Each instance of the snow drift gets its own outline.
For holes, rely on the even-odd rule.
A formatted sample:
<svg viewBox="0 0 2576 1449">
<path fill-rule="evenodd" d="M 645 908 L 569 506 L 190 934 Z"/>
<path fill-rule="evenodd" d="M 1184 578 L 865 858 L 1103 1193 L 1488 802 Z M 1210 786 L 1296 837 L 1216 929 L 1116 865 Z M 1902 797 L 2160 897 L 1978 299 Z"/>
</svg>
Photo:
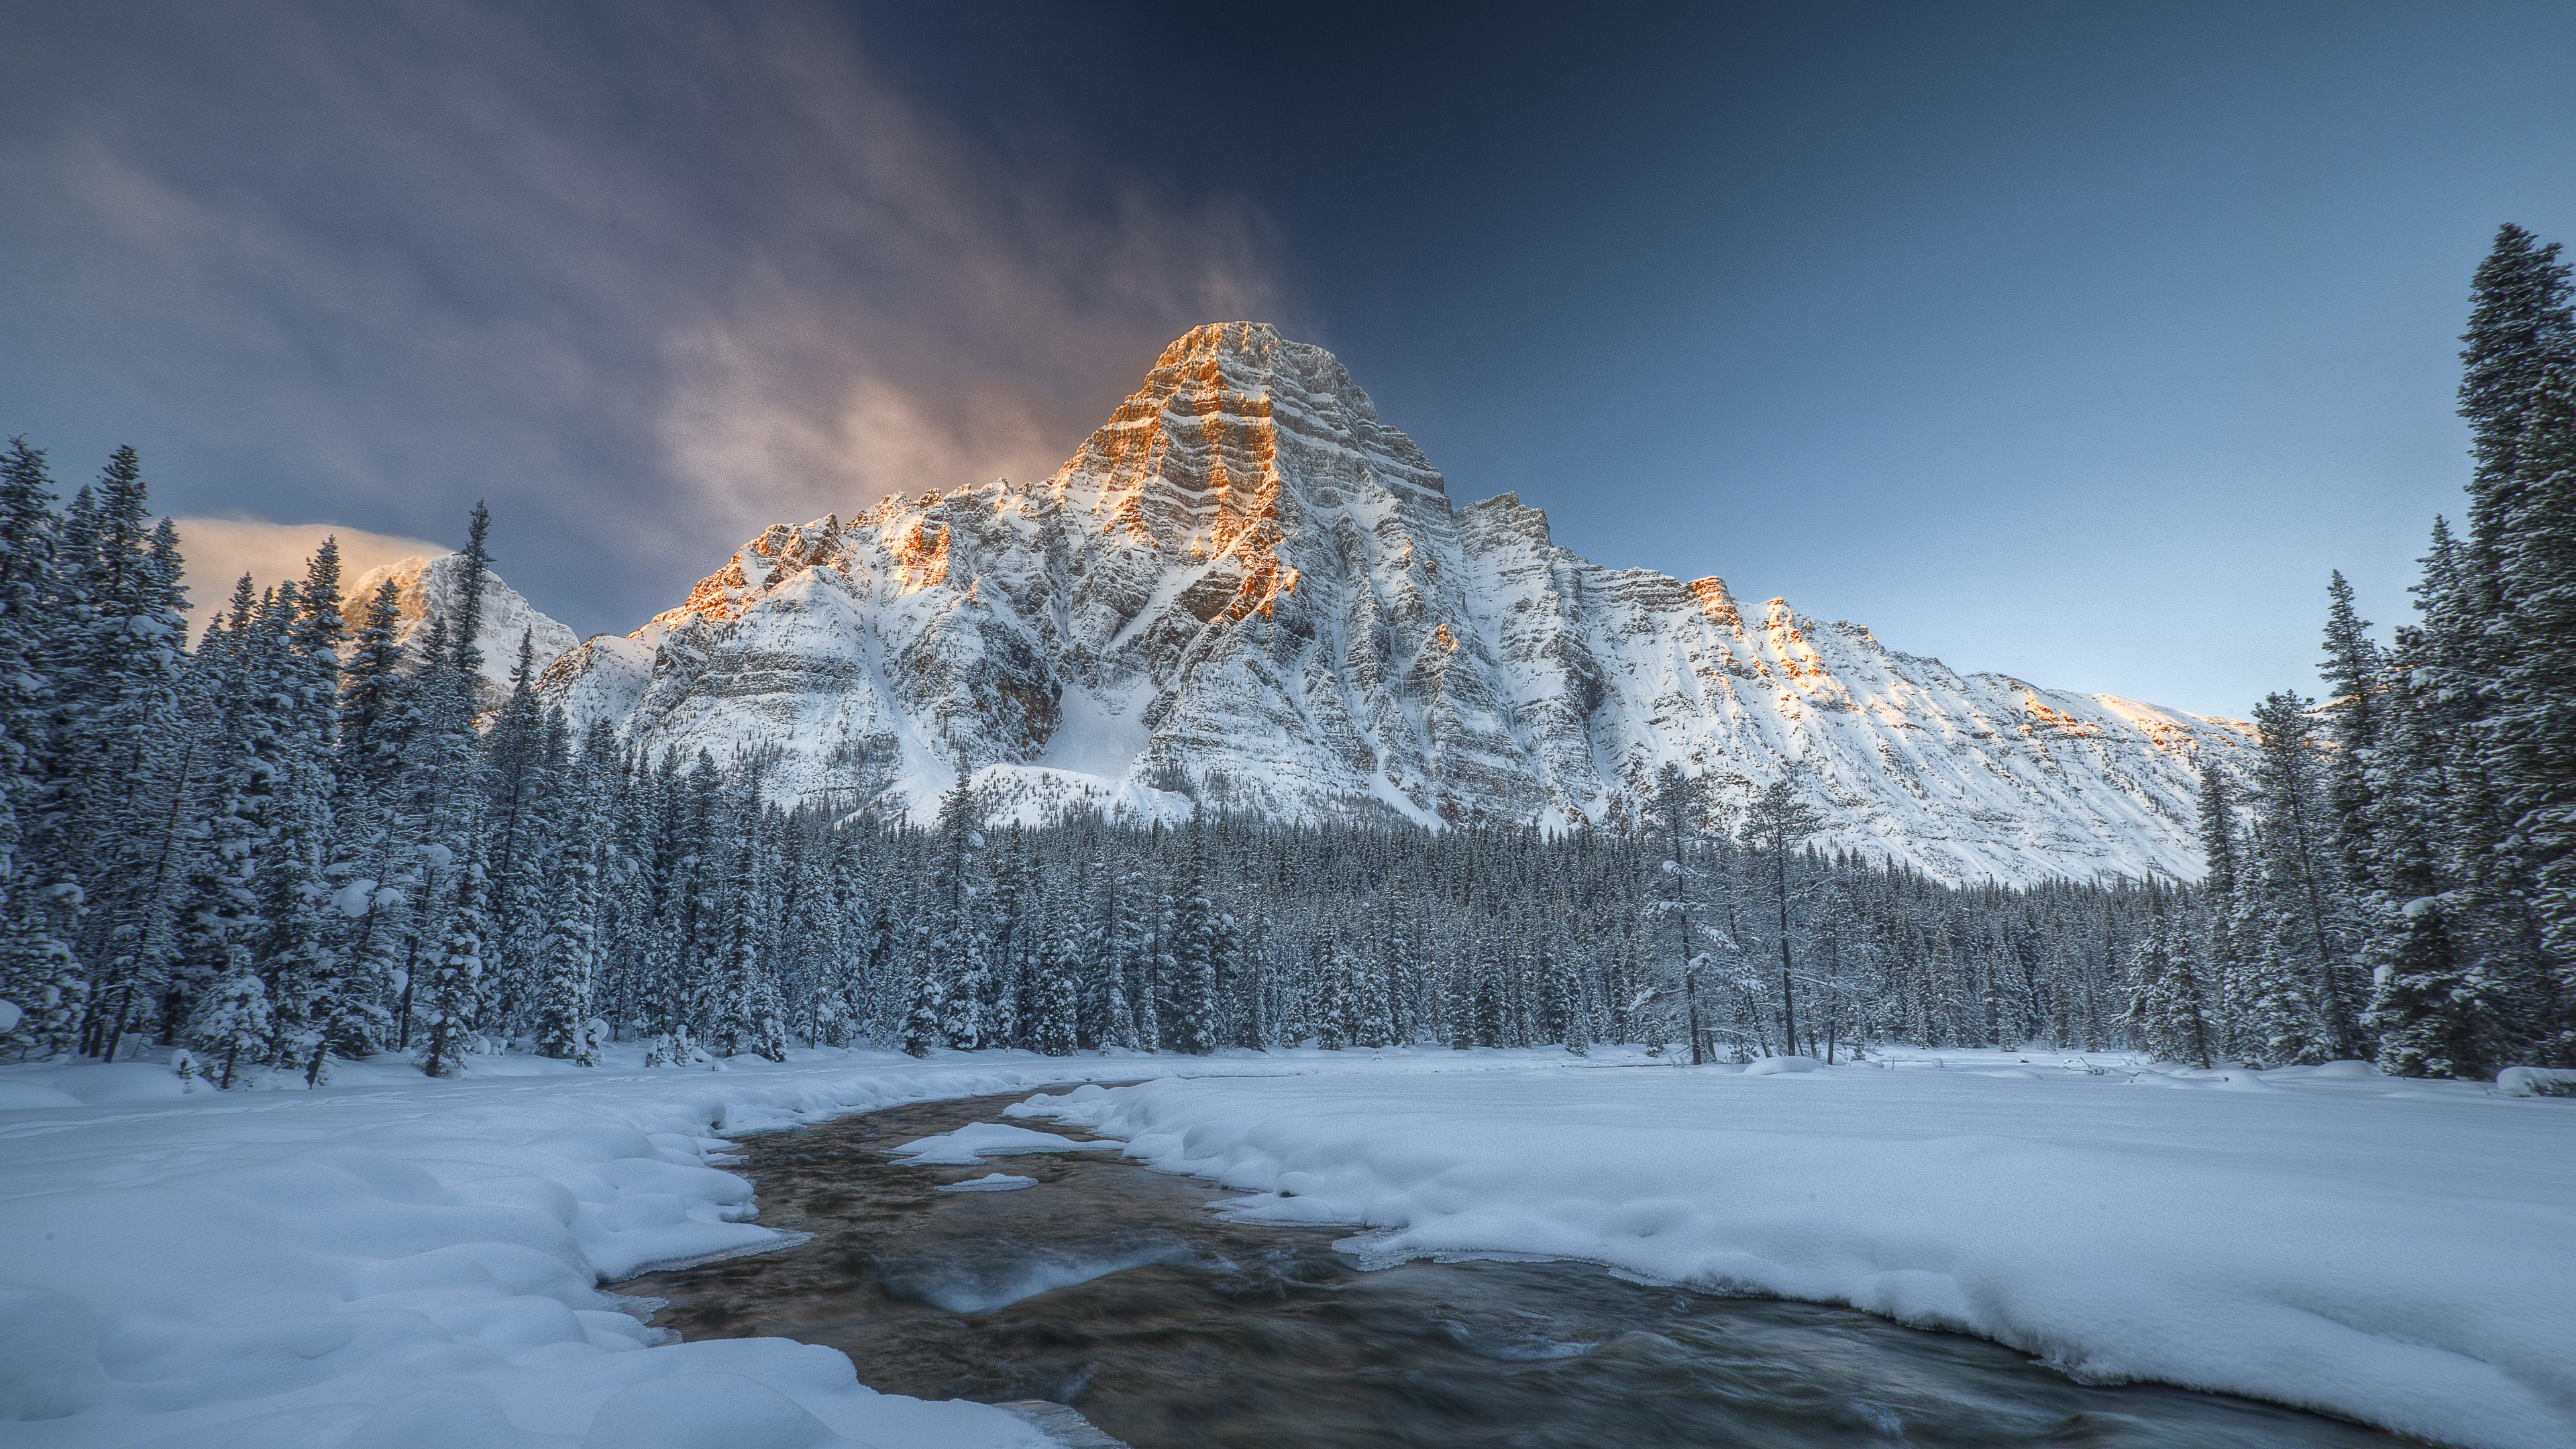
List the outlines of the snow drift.
<svg viewBox="0 0 2576 1449">
<path fill-rule="evenodd" d="M 597 1288 L 651 1267 L 776 1246 L 783 1236 L 755 1224 L 751 1184 L 721 1168 L 727 1135 L 906 1102 L 1020 1090 L 1092 1076 L 1525 1068 L 1544 1054 L 1423 1051 L 1053 1060 L 1022 1053 L 942 1054 L 927 1063 L 878 1052 L 798 1051 L 788 1065 L 637 1071 L 631 1046 L 614 1067 L 588 1071 L 541 1059 L 473 1057 L 474 1079 L 428 1082 L 402 1062 L 351 1063 L 322 1091 L 186 1091 L 168 1068 L 148 1064 L 0 1067 L 0 1442 L 53 1449 L 153 1444 L 176 1449 L 732 1449 L 1040 1449 L 1049 1443 L 1016 1417 L 974 1403 L 929 1403 L 865 1389 L 843 1353 L 780 1338 L 668 1343 L 636 1315 L 647 1306 Z M 987 1125 L 984 1150 L 1010 1150 L 1051 1134 Z"/>
<path fill-rule="evenodd" d="M 2555 1449 L 2576 1439 L 2576 1105 L 2485 1096 L 2474 1085 L 2399 1088 L 2368 1070 L 2091 1075 L 1999 1056 L 1932 1069 L 1686 1070 L 1572 1075 L 1162 1083 L 1036 1100 L 1013 1109 L 1129 1139 L 1130 1154 L 1162 1170 L 1202 1175 L 1254 1195 L 1223 1206 L 1252 1220 L 1371 1228 L 1342 1246 L 1384 1259 L 1497 1250 L 1589 1260 L 1659 1281 L 1857 1306 L 1905 1322 L 1997 1338 L 2085 1381 L 2152 1380 L 2317 1409 L 2476 1449 Z"/>
</svg>

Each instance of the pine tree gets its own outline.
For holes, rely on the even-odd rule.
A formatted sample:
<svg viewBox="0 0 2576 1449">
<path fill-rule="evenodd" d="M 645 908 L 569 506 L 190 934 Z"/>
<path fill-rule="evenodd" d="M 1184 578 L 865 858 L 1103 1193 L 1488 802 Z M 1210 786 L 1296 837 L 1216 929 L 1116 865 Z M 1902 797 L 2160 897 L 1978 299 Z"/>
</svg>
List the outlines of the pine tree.
<svg viewBox="0 0 2576 1449">
<path fill-rule="evenodd" d="M 548 859 L 554 847 L 548 815 L 557 787 L 557 761 L 548 739 L 547 720 L 534 691 L 536 669 L 531 634 L 523 632 L 512 677 L 512 690 L 481 741 L 483 764 L 480 774 L 489 793 L 483 816 L 491 862 L 488 912 L 494 932 L 487 944 L 487 983 L 492 995 L 490 1020 L 515 1023 L 526 1006 L 521 988 L 536 979 L 529 963 L 545 928 L 542 893 Z"/>
<path fill-rule="evenodd" d="M 2377 645 L 2368 636 L 2369 623 L 2358 616 L 2352 589 L 2339 570 L 2330 574 L 2324 664 L 2320 674 L 2327 686 L 2328 736 L 2333 747 L 2324 799 L 2333 824 L 2339 862 L 2347 880 L 2364 880 L 2368 875 L 2373 814 L 2369 765 L 2381 740 L 2385 718 L 2385 662 Z"/>
<path fill-rule="evenodd" d="M 2330 1041 L 2316 1008 L 2306 995 L 2300 978 L 2308 974 L 2293 959 L 2301 923 L 2279 911 L 2270 911 L 2269 928 L 2250 931 L 2251 943 L 2238 969 L 2236 1041 L 2237 1053 L 2259 1068 L 2318 1064 L 2332 1056 Z"/>
<path fill-rule="evenodd" d="M 1792 953 L 1793 857 L 1823 825 L 1822 818 L 1799 797 L 1792 782 L 1785 777 L 1773 781 L 1747 810 L 1746 836 L 1762 857 L 1765 893 L 1770 897 L 1778 950 L 1783 1052 L 1796 1055 L 1799 1050 Z"/>
<path fill-rule="evenodd" d="M 2513 1002 L 2509 1050 L 2576 1061 L 2576 1034 L 2567 1020 L 2572 953 L 2564 944 L 2566 908 L 2569 782 L 2562 748 L 2567 694 L 2566 488 L 2550 481 L 2565 473 L 2570 449 L 2566 375 L 2576 346 L 2576 310 L 2571 310 L 2570 268 L 2557 260 L 2559 248 L 2507 224 L 2475 276 L 2458 409 L 2470 425 L 2475 463 L 2468 489 L 2468 534 L 2443 580 L 2429 576 L 2419 595 L 2427 635 L 2449 690 L 2443 704 L 2450 740 L 2446 847 L 2457 881 L 2448 894 L 2443 917 L 2455 940 L 2473 943 L 2480 966 Z"/>
<path fill-rule="evenodd" d="M 1027 929 L 1035 881 L 1022 828 L 1014 822 L 988 875 L 986 892 L 977 904 L 982 936 L 986 944 L 987 970 L 980 996 L 984 1045 L 1026 1048 L 1028 1044 L 1023 1015 L 1032 980 L 1028 959 L 1033 934 Z"/>
<path fill-rule="evenodd" d="M 1816 1016 L 1821 1025 L 1825 1062 L 1833 1065 L 1861 1002 L 1861 989 L 1855 978 L 1870 965 L 1871 951 L 1858 903 L 1848 883 L 1848 865 L 1827 870 L 1825 887 L 1817 914 L 1814 959 L 1818 968 L 1811 973 L 1811 1002 L 1820 1009 Z"/>
<path fill-rule="evenodd" d="M 184 879 L 178 894 L 180 905 L 159 1011 L 165 1033 L 182 1029 L 217 983 L 243 965 L 257 912 L 253 883 L 255 827 L 244 792 L 263 765 L 252 745 L 249 707 L 240 664 L 255 605 L 249 576 L 239 579 L 228 607 L 209 628 L 205 640 L 189 661 L 184 682 L 190 715 L 196 722 L 188 743 L 202 761 L 187 806 L 194 824 L 178 869 Z"/>
<path fill-rule="evenodd" d="M 161 813 L 166 746 L 173 738 L 185 639 L 175 531 L 152 523 L 139 462 L 132 448 L 120 448 L 66 521 L 58 554 L 62 597 L 75 603 L 47 643 L 53 715 L 46 801 L 38 834 L 55 932 L 88 967 L 79 1049 L 95 1054 L 120 1037 L 138 998 L 148 998 L 168 959 L 176 882 L 168 867 L 167 837 L 178 821 Z"/>
<path fill-rule="evenodd" d="M 1476 943 L 1471 971 L 1467 1022 L 1474 1045 L 1490 1048 L 1506 1045 L 1510 1014 L 1503 945 L 1498 937 L 1489 933 Z"/>
<path fill-rule="evenodd" d="M 1536 938 L 1537 959 L 1532 974 L 1547 995 L 1549 1034 L 1574 1056 L 1588 1056 L 1595 1033 L 1583 988 L 1583 978 L 1566 953 L 1549 946 L 1552 931 L 1541 931 Z"/>
<path fill-rule="evenodd" d="M 2399 1076 L 2482 1078 L 2494 1071 L 2492 1011 L 2500 994 L 2477 967 L 2462 960 L 2444 920 L 2441 897 L 2425 894 L 2399 907 L 2400 930 L 2383 948 L 2387 956 L 2367 1023 L 2377 1035 L 2381 1067 Z"/>
<path fill-rule="evenodd" d="M 2472 280 L 2472 311 L 2463 341 L 2459 412 L 2470 424 L 2475 465 L 2470 483 L 2468 558 L 2473 607 L 2483 621 L 2502 614 L 2503 552 L 2533 472 L 2523 455 L 2527 444 L 2547 437 L 2530 427 L 2553 365 L 2566 357 L 2576 321 L 2570 306 L 2570 267 L 2558 261 L 2559 245 L 2542 243 L 2524 228 L 2506 223 Z"/>
<path fill-rule="evenodd" d="M 2475 913 L 2456 921 L 2472 895 L 2458 890 L 2457 801 L 2447 783 L 2461 754 L 2456 709 L 2465 693 L 2450 682 L 2458 656 L 2448 639 L 2447 619 L 2457 599 L 2455 553 L 2446 525 L 2437 519 L 2419 598 L 2426 624 L 2400 628 L 2385 666 L 2378 742 L 2367 764 L 2368 804 L 2364 958 L 2375 967 L 2376 989 L 2363 1026 L 2375 1036 L 2382 1068 L 2400 1075 L 2484 1077 L 2506 1049 L 2499 1027 L 2512 1013 L 2506 985 L 2477 960 Z"/>
<path fill-rule="evenodd" d="M 1348 1019 L 1351 1013 L 1350 997 L 1352 984 L 1348 958 L 1336 937 L 1327 932 L 1314 940 L 1309 971 L 1311 1012 L 1316 1047 L 1337 1052 L 1349 1045 Z"/>
<path fill-rule="evenodd" d="M 1078 1041 L 1083 1050 L 1133 1046 L 1131 1005 L 1125 982 L 1124 954 L 1130 933 L 1128 878 L 1114 862 L 1105 862 L 1094 873 L 1099 892 L 1080 929 L 1079 952 L 1084 974 Z"/>
<path fill-rule="evenodd" d="M 1246 1049 L 1266 1050 L 1271 1042 L 1273 1014 L 1271 996 L 1276 974 L 1270 968 L 1268 923 L 1261 913 L 1247 909 L 1243 915 L 1225 915 L 1221 963 L 1226 974 L 1222 977 L 1230 1007 L 1230 1045 Z"/>
<path fill-rule="evenodd" d="M 57 575 L 60 522 L 54 511 L 53 484 L 44 454 L 21 437 L 12 438 L 6 456 L 0 456 L 0 898 L 19 880 L 19 860 L 44 791 L 51 699 L 42 671 L 55 649 L 51 636 L 60 623 L 53 613 L 59 590 Z"/>
<path fill-rule="evenodd" d="M 596 810 L 588 807 L 575 819 L 575 830 L 563 854 L 546 906 L 547 931 L 538 951 L 535 1034 L 539 1053 L 588 1067 L 597 1065 L 602 1042 L 593 1027 L 596 987 L 596 931 L 601 899 L 601 861 L 609 848 Z M 598 763 L 585 756 L 586 767 Z"/>
<path fill-rule="evenodd" d="M 273 1026 L 263 982 L 244 960 L 219 981 L 185 1031 L 184 1040 L 190 1050 L 221 1064 L 216 1086 L 224 1091 L 232 1088 L 238 1076 L 261 1059 L 273 1038 Z"/>
<path fill-rule="evenodd" d="M 1347 996 L 1347 1035 L 1353 1045 L 1373 1049 L 1395 1045 L 1397 1037 L 1392 1000 L 1394 984 L 1355 940 L 1344 940 L 1337 932 L 1334 946 L 1351 983 Z"/>
<path fill-rule="evenodd" d="M 262 924 L 253 952 L 271 1008 L 271 1036 L 260 1057 L 263 1064 L 302 1070 L 309 1086 L 324 1082 L 335 1009 L 333 988 L 338 956 L 324 940 L 314 848 L 296 831 L 289 831 L 263 861 L 257 886 Z"/>
<path fill-rule="evenodd" d="M 785 1058 L 785 1008 L 767 961 L 761 926 L 772 917 L 768 849 L 760 804 L 756 795 L 745 804 L 727 830 L 719 852 L 725 863 L 714 906 L 722 941 L 714 962 L 706 1036 L 721 1056 L 749 1053 L 777 1062 Z"/>
<path fill-rule="evenodd" d="M 903 974 L 899 930 L 895 923 L 893 905 L 886 891 L 880 887 L 862 930 L 858 966 L 866 986 L 872 1034 L 886 1040 L 893 1036 L 891 1016 L 908 1008 L 907 979 Z"/>
<path fill-rule="evenodd" d="M 332 804 L 338 788 L 333 771 L 342 626 L 337 541 L 327 538 L 309 561 L 306 577 L 281 605 L 268 656 L 277 757 L 286 771 L 271 806 L 268 853 L 260 861 L 263 932 L 254 954 L 269 990 L 274 1032 L 270 1059 L 276 1066 L 301 1068 L 309 1086 L 322 1083 L 333 1046 L 361 1047 L 379 1035 L 381 984 L 367 968 L 353 969 L 323 904 L 335 897 L 331 868 L 336 830 Z"/>
<path fill-rule="evenodd" d="M 908 953 L 907 1005 L 900 1030 L 899 1048 L 916 1059 L 926 1057 L 932 1049 L 944 1044 L 948 1016 L 944 975 L 937 967 L 935 956 L 926 944 Z"/>
<path fill-rule="evenodd" d="M 937 853 L 930 888 L 929 939 L 923 944 L 929 971 L 940 978 L 940 1033 L 946 1045 L 969 1050 L 983 1044 L 985 1017 L 983 1008 L 990 972 L 987 940 L 981 910 L 987 891 L 980 855 L 984 842 L 979 829 L 981 812 L 975 803 L 968 776 L 961 769 L 951 790 L 942 798 L 937 829 Z"/>
<path fill-rule="evenodd" d="M 2328 833 L 2322 755 L 2306 700 L 2276 691 L 2258 707 L 2257 808 L 2261 892 L 2267 914 L 2268 970 L 2291 971 L 2291 961 L 2304 958 L 2302 993 L 2318 1018 L 2325 1044 L 2339 1058 L 2357 1057 L 2364 1051 L 2351 975 L 2351 902 Z"/>
<path fill-rule="evenodd" d="M 1703 934 L 1716 934 L 1700 908 L 1708 874 L 1698 865 L 1696 847 L 1710 808 L 1704 780 L 1688 776 L 1675 764 L 1667 762 L 1658 769 L 1653 790 L 1643 801 L 1643 812 L 1660 855 L 1660 887 L 1650 894 L 1646 906 L 1656 935 L 1670 940 L 1672 982 L 1677 991 L 1694 1066 L 1705 1062 L 1706 1030 L 1703 1023 L 1702 984 L 1710 962 Z"/>
<path fill-rule="evenodd" d="M 1030 1024 L 1031 1047 L 1050 1057 L 1071 1056 L 1078 1048 L 1080 1000 L 1080 970 L 1076 945 L 1068 936 L 1060 912 L 1048 912 L 1053 927 L 1044 934 L 1036 962 L 1038 987 L 1034 995 L 1035 1014 Z"/>
<path fill-rule="evenodd" d="M 2537 955 L 2528 1005 L 2537 1061 L 2576 1065 L 2576 336 L 2560 331 L 2521 404 L 2511 488 L 2496 499 L 2491 562 L 2502 607 L 2490 643 L 2497 671 L 2481 751 L 2508 832 L 2501 843 L 2516 878 L 2529 883 L 2528 908 L 2537 928 Z"/>
<path fill-rule="evenodd" d="M 399 594 L 394 580 L 387 576 L 369 598 L 360 627 L 354 631 L 340 700 L 337 742 L 340 753 L 338 773 L 344 785 L 374 795 L 388 794 L 398 765 L 401 740 L 382 735 L 387 721 L 398 707 L 405 652 L 398 640 Z"/>
<path fill-rule="evenodd" d="M 473 720 L 474 675 L 460 664 L 461 654 L 470 654 L 471 621 L 457 621 L 455 633 L 444 614 L 433 617 L 420 657 L 420 669 L 403 690 L 404 707 L 394 727 L 403 741 L 392 809 L 409 845 L 387 881 L 410 900 L 426 903 L 452 899 L 463 891 L 462 876 L 470 860 L 481 871 L 483 791 L 479 779 L 480 750 Z M 398 1010 L 397 1049 L 411 1050 L 416 1023 L 414 1007 L 433 976 L 452 987 L 455 979 L 442 962 L 447 954 L 440 914 L 431 908 L 410 910 L 402 946 L 404 987 Z M 488 879 L 474 881 L 475 1001 L 441 1008 L 445 1017 L 478 1023 L 482 1007 L 482 963 L 489 948 Z M 469 641 L 462 652 L 455 640 Z"/>
<path fill-rule="evenodd" d="M 421 1066 L 431 1078 L 461 1073 L 483 994 L 484 954 L 488 926 L 483 907 L 487 885 L 480 855 L 468 854 L 457 873 L 456 895 L 448 908 L 438 954 L 430 973 L 421 1026 Z"/>
<path fill-rule="evenodd" d="M 1182 844 L 1187 861 L 1171 898 L 1167 973 L 1164 978 L 1164 1016 L 1169 1025 L 1169 1045 L 1185 1054 L 1206 1055 L 1218 1045 L 1215 990 L 1216 946 L 1213 903 L 1208 899 L 1199 851 L 1199 833 L 1194 826 Z"/>
<path fill-rule="evenodd" d="M 2149 1053 L 2163 1060 L 2192 1062 L 2204 1070 L 2213 1067 L 2215 1041 L 2208 1015 L 2204 988 L 2192 964 L 2191 953 L 2176 937 L 2167 919 L 2160 915 L 2131 960 L 2131 999 L 2123 1018 Z"/>
<path fill-rule="evenodd" d="M 486 504 L 479 499 L 469 517 L 468 545 L 463 554 L 454 619 L 450 620 L 447 639 L 448 657 L 452 662 L 454 682 L 471 716 L 480 690 L 483 656 L 478 646 L 482 609 L 488 571 L 493 561 L 487 546 L 490 520 Z"/>
<path fill-rule="evenodd" d="M 0 997 L 21 1009 L 18 1023 L 1 1037 L 24 1055 L 49 1057 L 73 1052 L 87 1005 L 86 976 L 68 947 L 53 934 L 36 899 L 23 894 L 5 903 L 5 914 L 0 914 Z"/>
</svg>

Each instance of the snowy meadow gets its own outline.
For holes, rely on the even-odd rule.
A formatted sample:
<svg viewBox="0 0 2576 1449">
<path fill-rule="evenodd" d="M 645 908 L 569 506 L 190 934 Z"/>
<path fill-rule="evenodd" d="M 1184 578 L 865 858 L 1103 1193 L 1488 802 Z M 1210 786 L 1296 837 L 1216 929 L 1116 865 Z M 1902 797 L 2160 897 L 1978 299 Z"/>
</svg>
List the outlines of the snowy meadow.
<svg viewBox="0 0 2576 1449">
<path fill-rule="evenodd" d="M 1392 1049 L 1192 1057 L 812 1050 L 716 1071 L 481 1057 L 465 1079 L 424 1080 L 404 1062 L 352 1063 L 324 1090 L 191 1092 L 159 1065 L 29 1066 L 0 1070 L 1 1409 L 11 1444 L 341 1446 L 1000 1446 L 1046 1442 L 997 1409 L 876 1394 L 839 1352 L 776 1338 L 669 1343 L 606 1285 L 650 1267 L 779 1245 L 746 1181 L 724 1170 L 730 1137 L 893 1104 L 1077 1083 L 1011 1110 L 1117 1138 L 1145 1166 L 1217 1179 L 1223 1211 L 1262 1221 L 1351 1226 L 1348 1249 L 1390 1263 L 1411 1256 L 1514 1252 L 1590 1260 L 1639 1278 L 1837 1303 L 2002 1340 L 2080 1379 L 2152 1379 L 2310 1407 L 2478 1449 L 2537 1449 L 2576 1437 L 2576 1102 L 2385 1077 L 2360 1064 L 2205 1072 L 2102 1056 L 1899 1050 L 1833 1069 L 1792 1058 L 1691 1069 L 1632 1053 Z"/>
</svg>

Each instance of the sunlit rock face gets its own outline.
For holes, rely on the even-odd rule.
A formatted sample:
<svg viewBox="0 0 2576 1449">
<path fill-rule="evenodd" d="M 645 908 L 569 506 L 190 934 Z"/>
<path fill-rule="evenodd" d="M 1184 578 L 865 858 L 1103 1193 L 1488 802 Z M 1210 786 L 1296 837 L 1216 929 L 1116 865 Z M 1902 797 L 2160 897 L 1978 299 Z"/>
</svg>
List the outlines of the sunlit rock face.
<svg viewBox="0 0 2576 1449">
<path fill-rule="evenodd" d="M 892 499 L 857 517 L 771 527 L 631 639 L 597 638 L 554 661 L 542 688 L 581 720 L 607 716 L 646 751 L 758 757 L 772 797 L 921 810 L 966 767 L 1002 809 L 1035 820 L 1071 806 L 1172 816 L 1201 805 L 1292 818 L 1617 824 L 1667 759 L 1711 780 L 1720 806 L 1736 808 L 1785 772 L 1831 824 L 1823 843 L 1902 860 L 1949 881 L 2198 872 L 2190 827 L 2198 762 L 2241 755 L 2245 727 L 2113 698 L 2065 694 L 1886 650 L 1862 626 L 1807 618 L 1778 601 L 1748 613 L 1718 581 L 1601 568 L 1552 543 L 1544 515 L 1508 494 L 1459 508 L 1420 449 L 1389 426 L 1332 355 L 1254 323 L 1197 328 L 1167 349 L 1143 384 L 1051 479 Z"/>
<path fill-rule="evenodd" d="M 444 617 L 454 625 L 461 608 L 465 569 L 464 555 L 451 553 L 434 557 L 416 556 L 365 571 L 345 585 L 342 617 L 352 634 L 364 624 L 366 613 L 381 583 L 390 578 L 396 586 L 396 640 L 415 653 L 425 646 L 433 620 Z M 476 638 L 482 661 L 478 696 L 487 709 L 507 697 L 523 638 L 527 641 L 532 662 L 541 666 L 575 646 L 576 638 L 571 629 L 539 611 L 486 568 Z"/>
</svg>

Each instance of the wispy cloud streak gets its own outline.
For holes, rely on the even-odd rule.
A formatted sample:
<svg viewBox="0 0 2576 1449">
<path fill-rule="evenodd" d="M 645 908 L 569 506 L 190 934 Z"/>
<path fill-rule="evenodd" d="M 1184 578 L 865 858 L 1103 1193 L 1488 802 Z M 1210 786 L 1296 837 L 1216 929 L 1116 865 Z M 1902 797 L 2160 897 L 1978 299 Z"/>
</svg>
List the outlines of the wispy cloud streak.
<svg viewBox="0 0 2576 1449">
<path fill-rule="evenodd" d="M 1226 196 L 1178 196 L 1134 182 L 1086 195 L 921 111 L 872 68 L 864 37 L 823 7 L 641 3 L 532 7 L 412 0 L 404 4 L 67 7 L 26 30 L 0 114 L 5 299 L 31 342 L 0 362 L 1 423 L 66 448 L 136 439 L 164 500 L 185 511 L 338 518 L 389 533 L 447 535 L 476 496 L 493 499 L 504 573 L 577 627 L 624 627 L 746 530 L 911 490 L 1049 470 L 1170 335 L 1209 318 L 1279 314 L 1275 240 L 1259 214 Z"/>
</svg>

